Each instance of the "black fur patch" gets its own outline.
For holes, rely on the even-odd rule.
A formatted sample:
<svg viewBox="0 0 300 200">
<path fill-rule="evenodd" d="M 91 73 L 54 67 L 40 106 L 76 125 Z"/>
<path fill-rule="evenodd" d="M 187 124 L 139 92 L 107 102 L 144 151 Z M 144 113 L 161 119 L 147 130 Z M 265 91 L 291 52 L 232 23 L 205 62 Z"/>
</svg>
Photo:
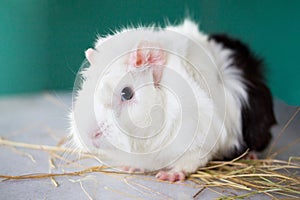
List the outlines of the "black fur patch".
<svg viewBox="0 0 300 200">
<path fill-rule="evenodd" d="M 271 92 L 268 88 L 265 83 L 265 79 L 263 73 L 263 63 L 261 59 L 255 57 L 253 53 L 249 49 L 247 46 L 238 40 L 230 38 L 226 35 L 218 34 L 214 34 L 209 37 L 209 40 L 213 40 L 222 44 L 226 48 L 233 50 L 234 53 L 231 55 L 233 59 L 232 65 L 242 70 L 244 78 L 246 82 L 248 97 L 248 106 L 242 106 L 242 126 L 243 138 L 245 143 L 243 148 L 237 151 L 235 156 L 241 153 L 248 148 L 251 150 L 260 151 L 264 150 L 268 145 L 271 139 L 270 129 L 272 125 L 276 124 L 276 121 L 273 110 L 273 104 Z"/>
</svg>

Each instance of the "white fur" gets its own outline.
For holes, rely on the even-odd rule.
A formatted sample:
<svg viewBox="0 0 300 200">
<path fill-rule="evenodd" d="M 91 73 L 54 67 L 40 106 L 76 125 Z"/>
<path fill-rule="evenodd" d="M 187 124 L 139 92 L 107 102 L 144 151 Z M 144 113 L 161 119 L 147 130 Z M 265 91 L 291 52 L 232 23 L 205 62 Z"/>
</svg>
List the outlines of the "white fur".
<svg viewBox="0 0 300 200">
<path fill-rule="evenodd" d="M 100 150 L 92 147 L 90 135 L 104 125 L 109 128 L 104 131 L 105 138 L 101 143 L 101 151 L 108 152 L 111 160 L 110 164 L 125 165 L 155 170 L 162 166 L 167 166 L 176 171 L 193 172 L 200 166 L 204 166 L 211 159 L 228 155 L 235 147 L 239 147 L 242 141 L 241 124 L 241 106 L 247 102 L 247 95 L 241 73 L 237 68 L 229 67 L 232 62 L 230 56 L 232 52 L 214 41 L 208 41 L 208 37 L 199 31 L 197 25 L 189 20 L 185 20 L 183 24 L 176 26 L 169 26 L 164 29 L 125 29 L 112 36 L 98 39 L 95 46 L 96 53 L 95 62 L 81 73 L 84 79 L 81 88 L 77 93 L 71 116 L 71 133 L 77 145 L 88 150 L 100 152 Z M 152 81 L 151 68 L 144 68 L 142 74 L 127 66 L 126 65 L 126 54 L 111 64 L 113 55 L 135 48 L 140 41 L 149 39 L 160 44 L 169 51 L 167 66 L 174 71 L 165 70 L 160 84 L 168 86 L 179 94 L 180 98 L 174 97 L 166 87 L 156 88 L 152 85 L 143 88 L 135 94 L 135 102 L 124 106 L 118 105 L 118 95 L 123 87 L 130 85 L 134 87 L 146 81 Z M 164 127 L 157 136 L 146 140 L 139 140 L 123 134 L 117 125 L 119 121 L 131 136 L 147 136 L 164 121 Z M 187 91 L 184 85 L 176 83 L 170 74 L 177 72 L 190 87 L 192 91 Z M 151 119 L 149 111 L 153 104 L 164 109 L 164 116 L 154 113 Z M 172 31 L 182 35 L 188 39 L 179 41 L 165 34 L 165 30 Z M 139 129 L 130 123 L 141 126 L 146 126 L 152 123 L 153 130 L 145 129 Z M 208 57 L 202 56 L 196 51 L 200 44 Z M 133 39 L 122 38 L 123 34 L 129 32 L 134 35 Z M 192 92 L 197 100 L 196 104 L 192 100 L 189 92 Z M 140 154 L 151 151 L 147 158 Z M 112 37 L 120 37 L 120 40 L 111 41 Z M 130 75 L 124 81 L 123 78 L 130 70 Z M 182 61 L 175 53 L 187 60 L 188 62 Z M 199 122 L 196 134 L 193 128 Z M 179 132 L 180 126 L 184 126 L 184 132 Z M 157 152 L 154 151 L 162 147 L 166 148 Z M 117 148 L 112 147 L 109 142 L 114 144 Z M 119 152 L 118 148 L 122 149 L 125 152 Z M 104 68 L 109 65 L 108 71 Z M 123 111 L 128 109 L 128 114 Z M 100 83 L 98 77 L 102 77 Z M 187 124 L 181 124 L 182 120 Z M 117 44 L 121 40 L 121 45 Z"/>
</svg>

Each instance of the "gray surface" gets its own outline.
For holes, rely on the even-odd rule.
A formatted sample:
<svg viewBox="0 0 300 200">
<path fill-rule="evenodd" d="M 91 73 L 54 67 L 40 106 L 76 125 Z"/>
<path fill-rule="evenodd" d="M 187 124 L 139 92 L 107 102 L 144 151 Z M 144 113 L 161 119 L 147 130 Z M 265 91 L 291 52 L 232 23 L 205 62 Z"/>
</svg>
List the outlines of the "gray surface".
<svg viewBox="0 0 300 200">
<path fill-rule="evenodd" d="M 126 175 L 117 175 L 97 173 L 93 173 L 83 177 L 67 177 L 55 178 L 60 186 L 56 188 L 49 179 L 10 181 L 4 181 L 0 182 L 0 199 L 88 199 L 81 186 L 90 194 L 93 199 L 192 199 L 192 197 L 201 187 L 188 181 L 189 182 L 171 184 L 169 183 L 157 182 L 154 177 L 150 176 Z M 70 94 L 58 93 L 45 93 L 37 95 L 27 96 L 4 97 L 0 98 L 0 136 L 6 139 L 14 141 L 36 144 L 51 145 L 55 146 L 61 138 L 67 135 L 68 122 L 67 117 L 67 113 L 70 108 L 71 97 Z M 46 152 L 20 148 L 21 151 L 31 154 L 36 161 L 35 163 L 26 155 L 21 154 L 11 147 L 0 146 L 0 174 L 11 175 L 18 175 L 36 173 L 49 173 L 49 154 Z M 300 123 L 300 114 L 298 114 L 284 133 L 274 148 L 275 151 L 299 138 Z M 275 101 L 276 116 L 279 123 L 273 130 L 274 135 L 278 134 L 284 125 L 296 110 L 296 107 L 290 107 L 279 101 Z M 278 156 L 277 158 L 286 159 L 290 156 L 300 156 L 298 143 Z M 213 199 L 221 195 L 206 188 L 196 199 Z M 268 196 L 261 195 L 254 198 L 269 199 Z M 55 169 L 51 172 L 60 172 L 62 169 Z M 230 194 L 227 190 L 223 194 Z M 74 170 L 72 167 L 65 170 Z M 88 161 L 86 162 L 90 164 L 95 164 Z"/>
</svg>

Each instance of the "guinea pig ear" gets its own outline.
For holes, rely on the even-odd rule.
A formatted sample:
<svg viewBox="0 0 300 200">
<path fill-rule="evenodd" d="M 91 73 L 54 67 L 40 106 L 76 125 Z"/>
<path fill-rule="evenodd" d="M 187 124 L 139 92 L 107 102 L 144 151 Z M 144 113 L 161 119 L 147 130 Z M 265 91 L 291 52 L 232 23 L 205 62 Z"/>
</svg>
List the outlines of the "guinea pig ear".
<svg viewBox="0 0 300 200">
<path fill-rule="evenodd" d="M 96 50 L 95 50 L 91 48 L 89 48 L 89 49 L 85 51 L 85 56 L 87 60 L 88 60 L 90 64 L 95 64 L 95 54 L 97 53 Z"/>
<path fill-rule="evenodd" d="M 161 80 L 164 66 L 166 64 L 167 60 L 167 56 L 166 52 L 162 49 L 159 43 L 150 42 L 146 41 L 141 41 L 138 45 L 136 50 L 134 51 L 129 55 L 128 64 L 134 67 L 139 68 L 144 66 L 148 66 L 153 68 L 153 76 L 154 84 L 157 86 Z"/>
</svg>

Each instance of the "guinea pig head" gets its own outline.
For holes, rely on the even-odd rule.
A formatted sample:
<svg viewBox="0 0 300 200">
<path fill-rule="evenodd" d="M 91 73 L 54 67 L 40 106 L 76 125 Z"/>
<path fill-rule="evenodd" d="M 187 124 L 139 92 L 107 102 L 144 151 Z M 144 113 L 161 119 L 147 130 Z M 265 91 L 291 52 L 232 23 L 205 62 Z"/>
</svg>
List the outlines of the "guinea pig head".
<svg viewBox="0 0 300 200">
<path fill-rule="evenodd" d="M 167 128 L 166 106 L 166 100 L 164 91 L 160 84 L 163 76 L 165 67 L 168 61 L 168 54 L 163 49 L 158 42 L 141 41 L 129 52 L 119 57 L 112 62 L 110 66 L 107 66 L 98 80 L 94 95 L 94 110 L 96 119 L 98 126 L 97 131 L 90 136 L 91 142 L 96 149 L 117 148 L 127 152 L 144 153 L 157 149 L 164 139 L 164 133 Z M 86 51 L 86 59 L 93 65 L 96 50 L 90 49 Z"/>
</svg>

